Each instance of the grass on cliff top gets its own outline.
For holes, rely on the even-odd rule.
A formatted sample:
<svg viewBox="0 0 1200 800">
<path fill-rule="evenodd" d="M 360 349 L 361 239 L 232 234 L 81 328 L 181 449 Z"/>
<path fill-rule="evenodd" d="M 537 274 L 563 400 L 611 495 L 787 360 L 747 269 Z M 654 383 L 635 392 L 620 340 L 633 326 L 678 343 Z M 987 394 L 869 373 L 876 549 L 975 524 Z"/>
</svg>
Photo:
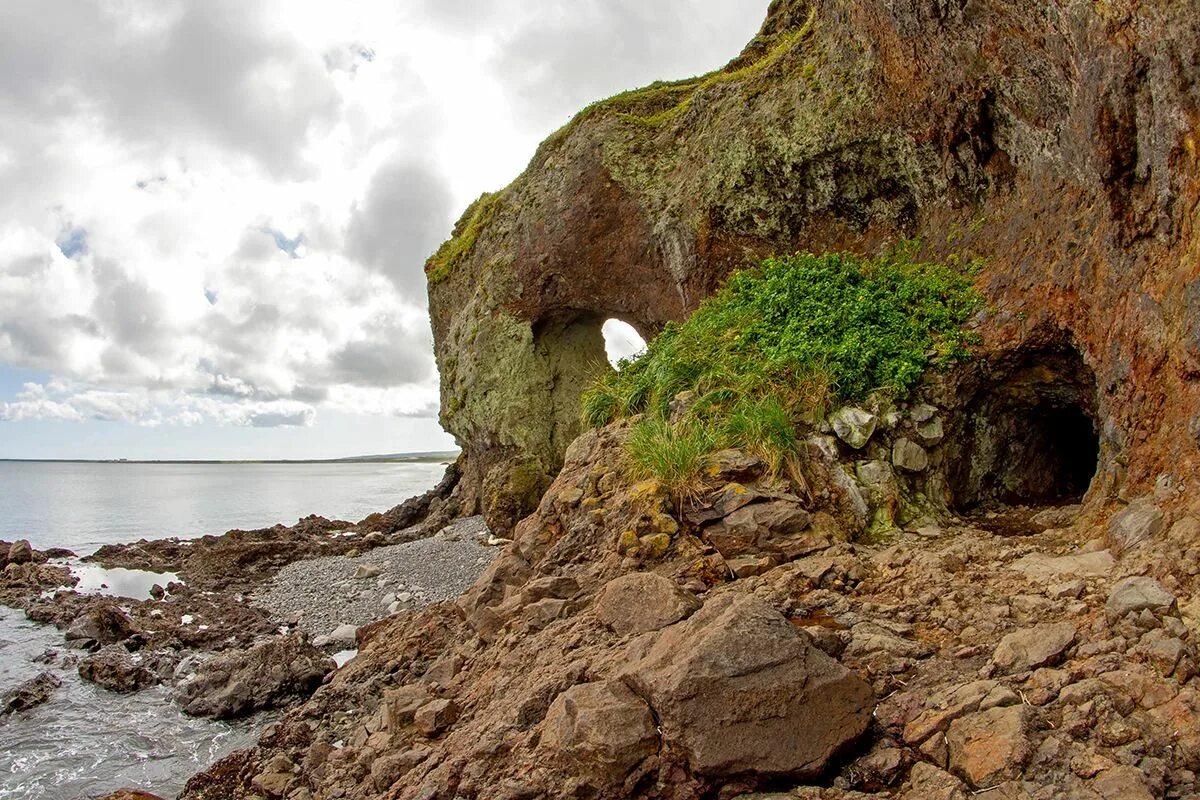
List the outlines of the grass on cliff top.
<svg viewBox="0 0 1200 800">
<path fill-rule="evenodd" d="M 425 264 L 425 270 L 430 286 L 439 283 L 451 275 L 455 267 L 471 254 L 475 246 L 478 236 L 494 217 L 499 207 L 503 192 L 482 194 L 466 211 L 455 225 L 451 238 L 444 242 Z"/>
<path fill-rule="evenodd" d="M 819 419 L 833 402 L 857 401 L 876 391 L 899 398 L 911 393 L 930 365 L 944 366 L 967 357 L 975 335 L 962 327 L 982 302 L 966 273 L 949 266 L 915 261 L 916 243 L 908 243 L 874 260 L 850 254 L 803 254 L 766 260 L 757 268 L 735 273 L 724 288 L 702 304 L 686 322 L 668 324 L 641 356 L 598 379 L 582 398 L 583 421 L 594 427 L 637 414 L 648 415 L 635 429 L 629 455 L 638 477 L 659 477 L 675 492 L 698 474 L 706 455 L 722 447 L 736 446 L 762 457 L 776 472 L 786 467 L 796 452 L 796 423 Z M 671 401 L 683 392 L 695 392 L 689 412 L 673 426 L 669 422 Z"/>
</svg>

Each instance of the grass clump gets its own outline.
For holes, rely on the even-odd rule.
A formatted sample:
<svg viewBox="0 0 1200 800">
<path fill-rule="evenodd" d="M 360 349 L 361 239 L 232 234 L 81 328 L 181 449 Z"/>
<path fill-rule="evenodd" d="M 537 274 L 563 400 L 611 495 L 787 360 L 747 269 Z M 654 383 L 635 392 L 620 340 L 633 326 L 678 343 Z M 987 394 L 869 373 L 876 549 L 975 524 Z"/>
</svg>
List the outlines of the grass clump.
<svg viewBox="0 0 1200 800">
<path fill-rule="evenodd" d="M 436 252 L 426 261 L 425 270 L 429 284 L 434 285 L 448 278 L 457 265 L 470 255 L 482 230 L 491 222 L 499 208 L 503 192 L 482 194 L 466 211 L 454 227 L 451 238 L 442 244 Z"/>
<path fill-rule="evenodd" d="M 666 492 L 679 504 L 698 489 L 700 475 L 715 444 L 711 434 L 705 426 L 692 422 L 673 425 L 662 419 L 650 417 L 639 421 L 633 428 L 627 443 L 630 475 L 636 480 L 653 478 L 658 480 Z"/>
<path fill-rule="evenodd" d="M 649 450 L 676 451 L 684 439 L 693 446 L 703 440 L 710 449 L 735 446 L 762 457 L 776 472 L 786 467 L 796 448 L 796 424 L 823 416 L 831 401 L 856 401 L 875 391 L 901 397 L 913 390 L 930 364 L 943 366 L 967 357 L 975 334 L 962 328 L 981 302 L 965 270 L 915 260 L 916 243 L 908 243 L 878 258 L 868 259 L 847 253 L 801 254 L 767 260 L 756 268 L 736 273 L 685 322 L 668 324 L 642 355 L 599 379 L 583 396 L 583 420 L 594 427 L 640 413 L 650 417 L 638 441 L 640 469 L 656 471 L 658 462 L 674 482 L 683 463 L 664 453 L 651 458 Z M 687 390 L 695 393 L 693 404 L 672 435 L 669 422 L 671 400 Z"/>
</svg>

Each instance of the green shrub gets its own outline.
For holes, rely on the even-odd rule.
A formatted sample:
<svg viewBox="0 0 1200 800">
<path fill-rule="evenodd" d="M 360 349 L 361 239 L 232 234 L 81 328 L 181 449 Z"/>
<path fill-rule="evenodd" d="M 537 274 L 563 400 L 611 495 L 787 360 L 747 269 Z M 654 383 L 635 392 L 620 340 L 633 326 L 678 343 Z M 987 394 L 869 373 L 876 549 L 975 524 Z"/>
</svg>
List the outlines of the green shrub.
<svg viewBox="0 0 1200 800">
<path fill-rule="evenodd" d="M 844 253 L 806 254 L 769 259 L 756 268 L 736 273 L 684 323 L 669 323 L 640 356 L 597 380 L 583 397 L 584 422 L 595 427 L 642 412 L 653 418 L 659 439 L 666 442 L 670 401 L 681 392 L 691 390 L 698 395 L 685 420 L 690 441 L 699 425 L 713 446 L 736 446 L 756 453 L 778 470 L 795 450 L 795 422 L 817 420 L 832 401 L 856 401 L 875 391 L 903 397 L 915 387 L 930 364 L 942 366 L 967 357 L 975 334 L 962 328 L 981 301 L 966 272 L 944 265 L 916 261 L 912 242 L 875 260 Z"/>
</svg>

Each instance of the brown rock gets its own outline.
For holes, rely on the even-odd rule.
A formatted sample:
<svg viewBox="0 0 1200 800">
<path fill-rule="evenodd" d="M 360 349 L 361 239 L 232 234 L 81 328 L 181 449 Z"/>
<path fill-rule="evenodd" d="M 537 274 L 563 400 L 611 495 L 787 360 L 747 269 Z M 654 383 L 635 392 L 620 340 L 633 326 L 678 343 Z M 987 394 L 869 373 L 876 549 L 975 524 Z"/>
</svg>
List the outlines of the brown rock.
<svg viewBox="0 0 1200 800">
<path fill-rule="evenodd" d="M 1148 786 L 1144 775 L 1142 771 L 1132 766 L 1115 766 L 1102 772 L 1091 781 L 1091 788 L 1105 800 L 1154 800 L 1155 796 Z"/>
<path fill-rule="evenodd" d="M 1112 552 L 1118 556 L 1141 543 L 1158 535 L 1164 527 L 1164 513 L 1148 499 L 1142 499 L 1133 503 L 1111 517 L 1106 529 L 1105 544 Z"/>
<path fill-rule="evenodd" d="M 1077 628 L 1071 623 L 1063 622 L 1037 626 L 1012 632 L 1003 638 L 993 653 L 992 661 L 1003 675 L 1053 665 L 1062 659 L 1064 653 L 1076 640 L 1078 633 Z"/>
<path fill-rule="evenodd" d="M 432 738 L 438 735 L 457 720 L 459 709 L 455 702 L 449 699 L 436 699 L 427 703 L 417 710 L 414 716 L 414 723 L 416 728 L 425 735 Z"/>
<path fill-rule="evenodd" d="M 620 635 L 658 630 L 685 618 L 701 606 L 694 596 L 678 587 L 672 580 L 651 572 L 635 572 L 613 579 L 601 590 L 594 607 L 595 614 L 604 624 Z"/>
<path fill-rule="evenodd" d="M 7 554 L 7 563 L 14 564 L 25 564 L 33 561 L 34 553 L 33 548 L 28 540 L 18 540 L 10 545 Z"/>
<path fill-rule="evenodd" d="M 774 500 L 745 506 L 703 530 L 703 537 L 715 547 L 726 559 L 742 555 L 755 554 L 764 550 L 780 550 L 777 541 L 786 539 L 802 532 L 811 524 L 812 516 L 797 503 L 789 500 Z"/>
<path fill-rule="evenodd" d="M 6 692 L 0 705 L 0 716 L 11 713 L 27 710 L 47 702 L 51 697 L 56 689 L 61 686 L 61 679 L 52 673 L 44 672 Z"/>
<path fill-rule="evenodd" d="M 111 691 L 119 693 L 130 693 L 155 684 L 159 682 L 158 677 L 126 650 L 118 645 L 108 645 L 84 659 L 77 665 L 80 677 Z"/>
<path fill-rule="evenodd" d="M 121 789 L 104 796 L 98 800 L 164 800 L 164 798 L 154 794 L 140 790 L 134 789 Z"/>
<path fill-rule="evenodd" d="M 1019 776 L 1032 755 L 1033 749 L 1028 737 L 1030 712 L 1026 706 L 1010 706 L 976 713 L 951 722 L 947 735 L 950 769 L 962 777 L 974 788 L 985 788 Z"/>
<path fill-rule="evenodd" d="M 602 791 L 620 785 L 629 772 L 646 758 L 656 752 L 658 743 L 654 719 L 647 704 L 619 680 L 575 685 L 558 696 L 549 709 L 542 730 L 541 746 L 551 757 L 565 761 L 568 774 L 585 776 L 595 788 Z"/>
<path fill-rule="evenodd" d="M 903 796 L 905 800 L 967 800 L 969 795 L 962 783 L 952 775 L 927 762 L 917 762 L 910 771 L 908 789 Z"/>
<path fill-rule="evenodd" d="M 687 621 L 665 629 L 644 659 L 630 667 L 626 676 L 640 696 L 647 699 L 660 723 L 663 738 L 669 746 L 679 748 L 696 772 L 713 776 L 743 774 L 803 777 L 818 774 L 835 754 L 859 737 L 869 724 L 874 698 L 869 686 L 818 649 L 771 607 L 754 598 L 728 594 L 711 599 Z"/>
<path fill-rule="evenodd" d="M 137 628 L 126 614 L 113 604 L 106 603 L 91 607 L 72 622 L 65 633 L 67 640 L 78 645 L 87 646 L 91 643 L 105 645 L 119 642 L 138 632 Z"/>
</svg>

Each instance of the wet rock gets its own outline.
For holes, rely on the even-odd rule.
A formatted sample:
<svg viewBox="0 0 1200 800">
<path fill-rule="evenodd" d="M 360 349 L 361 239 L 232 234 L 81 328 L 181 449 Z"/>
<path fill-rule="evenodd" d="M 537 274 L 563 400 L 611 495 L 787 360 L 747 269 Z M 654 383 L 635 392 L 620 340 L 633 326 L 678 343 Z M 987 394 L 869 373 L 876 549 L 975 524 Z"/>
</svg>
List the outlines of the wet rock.
<svg viewBox="0 0 1200 800">
<path fill-rule="evenodd" d="M 105 645 L 120 642 L 138 632 L 137 628 L 126 614 L 113 604 L 100 604 L 91 607 L 73 621 L 67 629 L 65 635 L 68 642 L 75 646 L 87 647 L 94 644 Z"/>
<path fill-rule="evenodd" d="M 869 724 L 874 698 L 870 686 L 812 645 L 808 637 L 797 632 L 779 613 L 760 600 L 746 596 L 723 595 L 710 600 L 688 620 L 665 629 L 644 658 L 629 668 L 625 677 L 639 695 L 648 701 L 660 724 L 664 741 L 684 754 L 695 772 L 716 776 L 736 774 L 806 776 L 818 774 L 838 751 L 858 738 Z"/>
<path fill-rule="evenodd" d="M 854 449 L 860 449 L 865 446 L 874 434 L 877 424 L 877 416 L 860 408 L 847 406 L 837 411 L 830 418 L 830 423 L 838 438 Z"/>
<path fill-rule="evenodd" d="M 249 649 L 216 656 L 202 664 L 190 678 L 179 685 L 176 691 L 176 699 L 188 714 L 221 719 L 243 716 L 259 710 L 282 707 L 305 699 L 319 687 L 326 674 L 336 668 L 335 663 L 298 634 L 273 638 Z"/>
<path fill-rule="evenodd" d="M 920 445 L 907 438 L 898 438 L 892 447 L 892 463 L 898 468 L 910 472 L 918 473 L 926 470 L 929 463 L 928 455 L 925 449 Z"/>
<path fill-rule="evenodd" d="M 1134 502 L 1110 518 L 1106 531 L 1105 544 L 1118 556 L 1139 544 L 1155 537 L 1163 530 L 1164 516 L 1160 509 L 1147 500 L 1143 499 Z"/>
<path fill-rule="evenodd" d="M 1078 629 L 1068 621 L 1037 626 L 1012 632 L 1003 638 L 993 653 L 992 662 L 1001 674 L 1009 674 L 1053 665 L 1059 662 L 1068 648 L 1076 641 Z"/>
<path fill-rule="evenodd" d="M 607 583 L 597 598 L 594 609 L 596 616 L 606 625 L 620 635 L 658 630 L 685 618 L 701 606 L 694 596 L 678 587 L 674 581 L 654 573 L 637 572 L 621 576 Z"/>
<path fill-rule="evenodd" d="M 456 721 L 459 711 L 458 707 L 453 700 L 442 698 L 433 700 L 420 707 L 414 714 L 414 725 L 420 732 L 429 737 L 433 737 L 438 735 Z"/>
<path fill-rule="evenodd" d="M 1111 588 L 1106 604 L 1106 613 L 1111 620 L 1121 619 L 1128 614 L 1147 610 L 1157 613 L 1167 613 L 1176 606 L 1176 597 L 1168 591 L 1155 579 L 1143 576 L 1135 576 L 1120 580 Z"/>
<path fill-rule="evenodd" d="M 98 800 L 164 800 L 164 798 L 154 794 L 140 790 L 134 789 L 121 789 L 104 796 Z"/>
<path fill-rule="evenodd" d="M 46 702 L 51 698 L 55 690 L 61 686 L 61 679 L 49 672 L 43 672 L 35 677 L 22 683 L 4 694 L 0 712 L 0 716 L 33 708 Z"/>
<path fill-rule="evenodd" d="M 122 693 L 135 692 L 159 682 L 158 678 L 141 660 L 139 656 L 130 653 L 119 645 L 108 645 L 79 662 L 78 671 L 80 677 L 113 692 Z"/>
<path fill-rule="evenodd" d="M 34 552 L 29 540 L 18 540 L 9 546 L 7 554 L 7 563 L 12 564 L 22 564 L 31 563 L 34 558 Z"/>
<path fill-rule="evenodd" d="M 619 785 L 637 765 L 657 751 L 658 743 L 654 719 L 647 704 L 618 680 L 574 685 L 558 696 L 549 709 L 543 727 L 541 746 L 550 758 L 562 761 L 569 774 L 584 776 L 594 789 L 602 791 Z"/>
<path fill-rule="evenodd" d="M 973 787 L 979 789 L 990 787 L 1003 781 L 1018 778 L 1034 752 L 1029 740 L 1030 714 L 1028 707 L 1018 705 L 979 712 L 952 722 L 947 733 L 950 769 L 962 777 Z"/>
</svg>

